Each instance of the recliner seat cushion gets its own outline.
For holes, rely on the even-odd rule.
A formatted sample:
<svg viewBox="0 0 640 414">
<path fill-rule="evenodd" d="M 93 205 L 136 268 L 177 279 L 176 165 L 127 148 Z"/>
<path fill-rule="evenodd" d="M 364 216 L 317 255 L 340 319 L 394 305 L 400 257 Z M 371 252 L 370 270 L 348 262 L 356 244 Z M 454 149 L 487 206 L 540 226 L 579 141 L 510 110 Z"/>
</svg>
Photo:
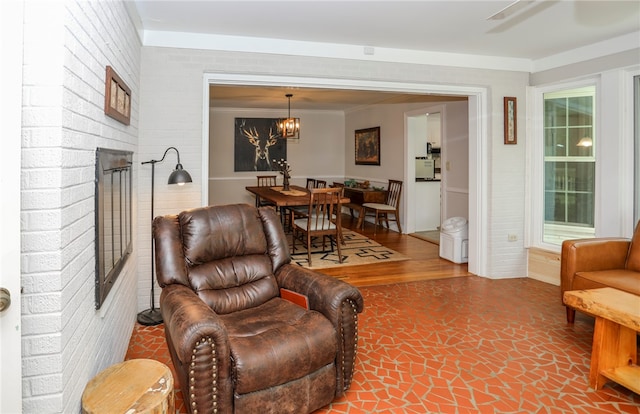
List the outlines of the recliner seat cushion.
<svg viewBox="0 0 640 414">
<path fill-rule="evenodd" d="M 243 394 L 282 384 L 305 376 L 325 366 L 333 363 L 336 357 L 336 333 L 331 323 L 321 313 L 306 310 L 292 303 L 277 297 L 255 308 L 222 316 L 229 335 L 233 362 L 232 373 L 234 380 L 236 394 Z"/>
<path fill-rule="evenodd" d="M 640 295 L 640 283 L 638 283 L 639 272 L 621 269 L 609 270 L 586 272 L 579 272 L 575 274 L 571 290 L 593 289 L 598 288 L 610 287 L 637 295 Z"/>
</svg>

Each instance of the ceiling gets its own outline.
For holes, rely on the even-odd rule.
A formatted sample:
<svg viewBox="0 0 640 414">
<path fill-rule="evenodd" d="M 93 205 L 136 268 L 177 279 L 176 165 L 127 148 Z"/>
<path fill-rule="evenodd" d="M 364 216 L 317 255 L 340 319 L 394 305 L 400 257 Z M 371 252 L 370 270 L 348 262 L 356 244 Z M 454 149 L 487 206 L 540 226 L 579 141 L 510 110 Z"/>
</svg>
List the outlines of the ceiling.
<svg viewBox="0 0 640 414">
<path fill-rule="evenodd" d="M 640 3 L 636 0 L 612 1 L 587 1 L 521 0 L 507 10 L 503 19 L 486 20 L 490 16 L 511 4 L 513 0 L 473 1 L 315 1 L 309 0 L 287 1 L 228 1 L 206 0 L 192 1 L 158 0 L 133 0 L 145 30 L 195 33 L 356 45 L 384 48 L 417 50 L 532 59 L 538 59 L 640 30 Z"/>
<path fill-rule="evenodd" d="M 379 48 L 392 50 L 438 52 L 469 55 L 536 60 L 635 33 L 640 37 L 640 0 L 611 1 L 558 1 L 554 0 L 462 1 L 330 1 L 299 0 L 295 1 L 229 1 L 207 0 L 192 1 L 152 0 L 133 0 L 145 32 L 182 32 L 195 34 L 228 36 L 232 39 L 268 39 L 272 42 L 314 42 L 320 47 L 331 45 L 356 45 L 362 47 L 363 54 L 375 54 Z M 343 109 L 373 102 L 401 99 L 386 93 L 364 92 L 360 94 L 346 94 L 341 91 L 311 90 L 285 91 L 281 88 L 244 88 L 230 87 L 213 93 L 213 105 L 219 106 L 263 106 L 266 101 L 277 107 L 286 107 L 285 93 L 293 93 L 292 107 L 312 106 L 317 109 Z M 434 98 L 402 95 L 409 100 Z M 496 18 L 487 19 L 497 13 Z"/>
<path fill-rule="evenodd" d="M 332 110 L 343 111 L 367 105 L 403 103 L 422 103 L 458 100 L 466 100 L 468 97 L 414 94 L 375 91 L 336 89 L 300 88 L 252 86 L 241 86 L 211 85 L 210 90 L 210 106 L 214 108 L 247 108 L 288 109 L 288 103 L 286 94 L 292 94 L 291 103 L 292 113 L 294 117 L 296 110 Z"/>
</svg>

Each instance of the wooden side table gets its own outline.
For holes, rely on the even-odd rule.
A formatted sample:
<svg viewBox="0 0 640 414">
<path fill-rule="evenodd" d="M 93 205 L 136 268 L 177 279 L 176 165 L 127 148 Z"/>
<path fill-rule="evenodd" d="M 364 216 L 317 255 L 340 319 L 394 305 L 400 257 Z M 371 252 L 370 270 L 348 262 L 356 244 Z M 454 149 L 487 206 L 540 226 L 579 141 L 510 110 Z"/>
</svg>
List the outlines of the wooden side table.
<svg viewBox="0 0 640 414">
<path fill-rule="evenodd" d="M 132 359 L 112 366 L 102 371 L 91 380 L 86 386 L 82 396 L 82 414 L 128 413 L 163 414 L 174 414 L 175 410 L 173 377 L 169 368 L 165 365 L 157 361 L 148 359 Z"/>
<path fill-rule="evenodd" d="M 635 392 L 640 394 L 640 368 L 637 364 L 637 353 L 636 332 L 640 331 L 640 297 L 626 292 L 611 288 L 600 288 L 587 290 L 565 291 L 563 298 L 565 304 L 575 309 L 595 316 L 595 322 L 589 381 L 589 385 L 596 390 L 601 389 L 608 380 L 618 383 Z"/>
</svg>

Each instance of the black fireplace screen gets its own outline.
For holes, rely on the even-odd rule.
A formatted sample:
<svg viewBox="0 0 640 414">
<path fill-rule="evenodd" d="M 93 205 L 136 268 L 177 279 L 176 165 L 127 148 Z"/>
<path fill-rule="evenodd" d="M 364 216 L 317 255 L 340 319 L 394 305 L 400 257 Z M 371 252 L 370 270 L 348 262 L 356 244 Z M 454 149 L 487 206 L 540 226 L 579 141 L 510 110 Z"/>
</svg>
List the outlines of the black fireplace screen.
<svg viewBox="0 0 640 414">
<path fill-rule="evenodd" d="M 96 240 L 96 268 L 95 293 L 96 309 L 100 308 L 104 302 L 111 288 L 115 282 L 132 250 L 132 187 L 132 152 L 98 148 L 96 152 L 95 218 Z"/>
</svg>

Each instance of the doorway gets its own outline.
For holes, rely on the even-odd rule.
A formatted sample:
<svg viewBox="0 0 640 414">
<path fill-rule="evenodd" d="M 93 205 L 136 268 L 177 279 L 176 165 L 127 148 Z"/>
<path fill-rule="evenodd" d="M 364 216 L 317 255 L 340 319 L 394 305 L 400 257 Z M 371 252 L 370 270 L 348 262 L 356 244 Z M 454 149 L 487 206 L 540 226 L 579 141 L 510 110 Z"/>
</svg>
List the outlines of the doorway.
<svg viewBox="0 0 640 414">
<path fill-rule="evenodd" d="M 210 84 L 231 85 L 255 85 L 289 87 L 311 87 L 347 90 L 351 89 L 428 94 L 443 94 L 468 97 L 469 163 L 469 186 L 469 257 L 469 271 L 477 275 L 483 276 L 487 275 L 486 260 L 480 252 L 487 250 L 488 236 L 485 230 L 487 221 L 487 179 L 488 105 L 488 88 L 456 85 L 433 85 L 422 83 L 367 81 L 347 79 L 284 77 L 273 75 L 265 75 L 206 73 L 203 76 L 203 113 L 202 148 L 209 148 L 209 127 L 210 123 L 209 104 L 209 89 Z M 204 204 L 209 199 L 208 176 L 208 151 L 203 151 L 203 174 L 202 199 Z M 414 164 L 409 170 L 409 164 L 405 162 L 404 174 L 405 182 L 410 175 L 415 177 Z M 403 196 L 401 213 L 407 218 L 407 190 Z M 404 143 L 405 153 L 407 146 L 407 137 L 405 133 Z"/>
<path fill-rule="evenodd" d="M 441 168 L 441 149 L 443 145 L 444 134 L 444 118 L 446 109 L 446 105 L 436 105 L 405 113 L 405 129 L 407 145 L 406 160 L 408 166 L 407 185 L 407 212 L 405 226 L 409 234 L 417 232 L 430 231 L 438 231 L 442 219 L 441 196 L 442 179 Z"/>
</svg>

